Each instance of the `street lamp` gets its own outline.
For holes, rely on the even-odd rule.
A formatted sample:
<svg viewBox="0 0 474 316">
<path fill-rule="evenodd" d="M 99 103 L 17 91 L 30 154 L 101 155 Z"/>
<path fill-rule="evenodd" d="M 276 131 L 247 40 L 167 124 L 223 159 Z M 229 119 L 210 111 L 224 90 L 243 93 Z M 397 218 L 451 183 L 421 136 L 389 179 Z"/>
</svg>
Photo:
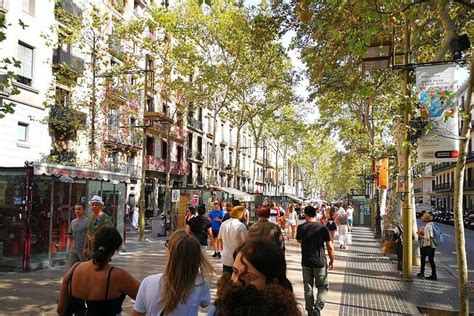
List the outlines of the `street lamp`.
<svg viewBox="0 0 474 316">
<path fill-rule="evenodd" d="M 380 183 L 379 179 L 380 173 L 380 160 L 377 160 L 375 163 L 374 177 L 376 185 L 375 191 L 376 195 L 376 206 L 375 227 L 375 238 L 381 238 L 382 231 L 381 228 L 381 222 L 382 216 L 381 218 L 380 199 Z"/>
</svg>

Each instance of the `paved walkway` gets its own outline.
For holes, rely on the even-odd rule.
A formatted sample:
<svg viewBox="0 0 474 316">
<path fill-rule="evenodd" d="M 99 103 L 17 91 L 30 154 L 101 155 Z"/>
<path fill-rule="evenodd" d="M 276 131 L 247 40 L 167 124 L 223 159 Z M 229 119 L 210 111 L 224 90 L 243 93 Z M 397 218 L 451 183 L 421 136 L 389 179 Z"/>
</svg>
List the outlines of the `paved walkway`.
<svg viewBox="0 0 474 316">
<path fill-rule="evenodd" d="M 414 275 L 412 283 L 403 282 L 393 260 L 380 254 L 380 246 L 368 227 L 354 227 L 353 244 L 347 251 L 336 248 L 335 270 L 330 272 L 330 289 L 322 315 L 420 315 L 418 307 L 449 311 L 457 310 L 457 282 L 454 275 L 440 265 L 437 282 L 417 279 Z M 65 268 L 60 267 L 25 273 L 0 273 L 0 315 L 54 315 L 61 278 Z M 130 234 L 126 251 L 114 256 L 112 263 L 125 268 L 139 280 L 152 273 L 163 272 L 166 258 L 166 250 L 163 239 L 153 239 L 148 236 L 150 242 L 136 242 L 136 234 Z M 299 245 L 294 241 L 288 241 L 287 249 L 288 276 L 294 286 L 296 296 L 302 311 L 304 311 L 304 294 L 301 274 Z M 128 297 L 124 303 L 124 314 L 129 314 L 134 303 Z M 217 270 L 221 270 L 220 261 L 210 257 Z M 215 283 L 219 276 L 215 276 L 211 287 L 214 298 L 215 292 Z M 429 315 L 455 315 L 453 314 L 436 312 Z M 419 270 L 414 266 L 413 275 Z M 473 299 L 470 310 L 474 310 Z M 206 315 L 204 309 L 199 315 Z"/>
</svg>

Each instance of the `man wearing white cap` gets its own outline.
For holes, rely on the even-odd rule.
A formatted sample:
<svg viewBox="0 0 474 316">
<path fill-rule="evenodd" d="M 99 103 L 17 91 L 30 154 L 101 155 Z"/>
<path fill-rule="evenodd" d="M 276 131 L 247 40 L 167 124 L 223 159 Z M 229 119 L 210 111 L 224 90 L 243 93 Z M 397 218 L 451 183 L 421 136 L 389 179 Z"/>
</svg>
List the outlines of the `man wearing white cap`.
<svg viewBox="0 0 474 316">
<path fill-rule="evenodd" d="M 87 241 L 84 248 L 84 257 L 90 258 L 93 252 L 93 245 L 95 236 L 95 232 L 96 232 L 98 228 L 104 225 L 113 225 L 111 220 L 107 214 L 102 211 L 103 203 L 101 196 L 94 195 L 90 201 L 89 204 L 91 207 L 93 215 L 89 218 L 87 224 L 87 232 L 86 230 L 87 237 Z"/>
</svg>

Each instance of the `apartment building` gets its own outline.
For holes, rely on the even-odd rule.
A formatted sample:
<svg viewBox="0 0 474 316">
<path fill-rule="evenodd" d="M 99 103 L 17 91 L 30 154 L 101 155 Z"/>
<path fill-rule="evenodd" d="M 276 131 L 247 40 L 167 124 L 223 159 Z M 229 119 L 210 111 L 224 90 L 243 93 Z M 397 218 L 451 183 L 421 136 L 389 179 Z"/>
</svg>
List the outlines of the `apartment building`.
<svg viewBox="0 0 474 316">
<path fill-rule="evenodd" d="M 432 173 L 432 167 L 433 166 L 429 165 L 424 168 L 418 173 L 415 173 L 413 181 L 414 192 L 415 198 L 415 203 L 430 205 L 435 205 L 435 195 L 433 189 L 435 182 L 435 178 Z"/>
</svg>

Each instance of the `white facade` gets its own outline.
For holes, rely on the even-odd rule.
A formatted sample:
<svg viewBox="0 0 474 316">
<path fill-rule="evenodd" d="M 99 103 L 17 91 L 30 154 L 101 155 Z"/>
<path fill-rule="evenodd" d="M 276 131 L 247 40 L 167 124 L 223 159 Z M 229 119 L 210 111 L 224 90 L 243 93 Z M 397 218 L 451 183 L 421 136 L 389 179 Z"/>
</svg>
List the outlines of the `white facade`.
<svg viewBox="0 0 474 316">
<path fill-rule="evenodd" d="M 10 166 L 21 167 L 25 161 L 33 161 L 44 155 L 48 155 L 51 147 L 51 139 L 48 132 L 48 125 L 44 121 L 47 115 L 44 105 L 45 96 L 51 86 L 53 80 L 51 64 L 52 54 L 52 49 L 47 46 L 42 36 L 51 36 L 50 28 L 54 18 L 54 1 L 43 1 L 45 4 L 29 7 L 24 5 L 25 1 L 8 1 L 3 4 L 6 14 L 7 24 L 11 24 L 6 30 L 6 40 L 0 43 L 0 59 L 8 58 L 22 59 L 31 63 L 23 62 L 22 69 L 26 84 L 15 82 L 13 83 L 21 92 L 16 95 L 0 94 L 1 103 L 12 102 L 15 106 L 15 113 L 6 115 L 0 122 L 0 147 L 2 151 L 0 158 L 0 166 Z M 18 72 L 21 70 L 10 66 L 10 70 Z M 24 23 L 24 28 L 19 23 L 19 19 Z"/>
</svg>

